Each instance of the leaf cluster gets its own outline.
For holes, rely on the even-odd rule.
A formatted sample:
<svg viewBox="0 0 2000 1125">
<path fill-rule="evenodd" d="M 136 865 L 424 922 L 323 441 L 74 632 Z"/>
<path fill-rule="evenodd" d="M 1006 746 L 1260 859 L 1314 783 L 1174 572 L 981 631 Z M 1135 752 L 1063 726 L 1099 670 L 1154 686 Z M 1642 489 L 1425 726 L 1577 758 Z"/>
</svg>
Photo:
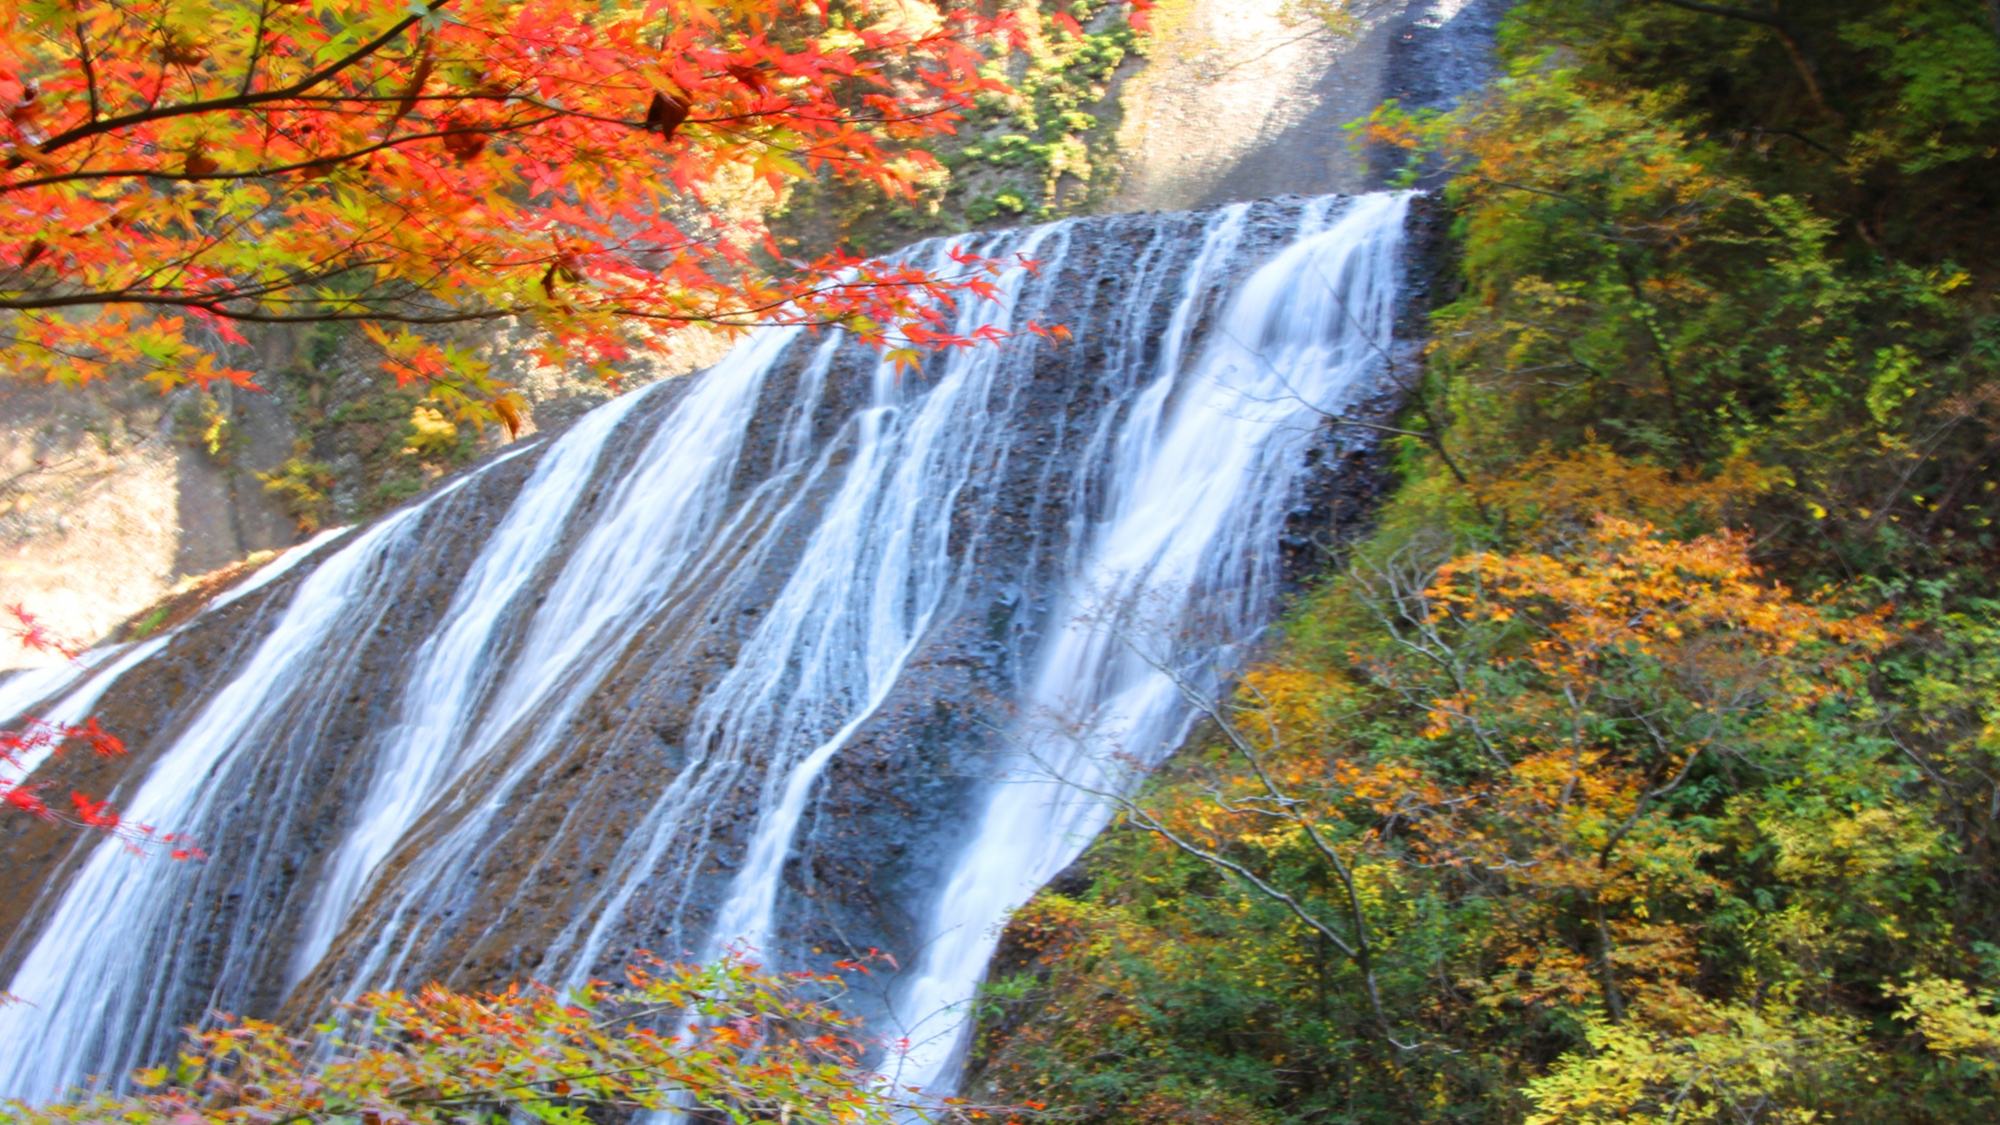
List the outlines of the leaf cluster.
<svg viewBox="0 0 2000 1125">
<path fill-rule="evenodd" d="M 1822 4 L 1797 12 L 1655 0 L 1535 0 L 1510 21 L 1511 68 L 1485 100 L 1442 117 L 1384 109 L 1364 132 L 1432 155 L 1449 169 L 1463 250 L 1464 294 L 1441 313 L 1429 364 L 1430 394 L 1470 475 L 1502 476 L 1541 446 L 1572 450 L 1594 442 L 1699 479 L 1743 458 L 1785 484 L 1766 493 L 1757 528 L 1790 572 L 1835 581 L 1882 570 L 1991 570 L 1996 350 L 1990 214 L 2000 179 L 2000 128 L 1990 56 L 2000 51 L 2000 32 L 1980 3 Z"/>
<path fill-rule="evenodd" d="M 452 338 L 451 327 L 523 318 L 540 331 L 540 356 L 605 372 L 676 325 L 699 323 L 735 328 L 771 321 L 928 327 L 935 335 L 958 280 L 903 267 L 826 258 L 774 279 L 750 265 L 765 237 L 755 204 L 823 171 L 903 195 L 933 163 L 919 143 L 950 131 L 977 94 L 1006 89 L 980 72 L 989 52 L 1006 49 L 1014 20 L 950 5 L 932 15 L 868 0 L 668 0 L 616 10 L 562 0 L 381 0 L 44 3 L 21 0 L 0 15 L 0 335 L 16 370 L 74 381 L 137 374 L 166 387 L 252 377 L 216 354 L 254 324 L 359 324 L 397 381 L 422 385 L 445 411 L 515 424 L 518 407 L 471 341 Z"/>
<path fill-rule="evenodd" d="M 177 1062 L 134 1072 L 135 1091 L 12 1110 L 11 1119 L 30 1125 L 71 1122 L 250 1123 L 360 1122 L 411 1125 L 531 1120 L 557 1125 L 585 1125 L 607 1114 L 673 1110 L 711 1121 L 878 1125 L 935 1112 L 947 1117 L 966 1112 L 892 1095 L 859 1061 L 866 1048 L 851 1020 L 811 993 L 837 994 L 836 979 L 808 974 L 775 975 L 735 956 L 703 968 L 644 961 L 629 968 L 623 983 L 594 982 L 566 993 L 537 986 L 475 996 L 432 985 L 416 993 L 370 993 L 301 1037 L 272 1024 L 248 1020 L 192 1032 Z"/>
<path fill-rule="evenodd" d="M 1753 477 L 1693 485 L 1595 449 L 1568 459 L 1545 454 L 1486 489 L 1482 544 L 1431 534 L 1382 534 L 1300 612 L 1285 648 L 1209 711 L 1215 739 L 1124 805 L 1123 829 L 1095 851 L 1089 891 L 1038 899 L 1013 924 L 1038 985 L 1014 1004 L 1034 1014 L 994 1025 L 984 1080 L 1006 1097 L 1055 1101 L 1092 1122 L 1295 1121 L 1955 1121 L 1999 1095 L 1981 1062 L 1995 966 L 1961 946 L 2000 906 L 1989 876 L 1987 679 L 1971 671 L 1981 625 L 1911 623 L 1838 589 L 1798 594 L 1753 561 L 1754 539 L 1714 525 L 1767 486 Z M 1390 514 L 1389 528 L 1438 527 L 1407 510 Z"/>
</svg>

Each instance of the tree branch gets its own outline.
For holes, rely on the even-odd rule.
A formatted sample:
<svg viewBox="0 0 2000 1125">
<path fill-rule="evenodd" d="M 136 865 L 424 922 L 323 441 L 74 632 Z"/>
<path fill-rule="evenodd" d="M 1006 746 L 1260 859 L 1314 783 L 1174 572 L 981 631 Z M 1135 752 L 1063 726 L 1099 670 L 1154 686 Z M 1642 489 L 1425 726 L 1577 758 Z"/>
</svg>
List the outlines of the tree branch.
<svg viewBox="0 0 2000 1125">
<path fill-rule="evenodd" d="M 1806 87 L 1808 95 L 1815 108 L 1823 116 L 1837 121 L 1841 118 L 1827 106 L 1814 73 L 1814 68 L 1790 25 L 1776 15 L 1704 2 L 1700 0 L 1656 0 L 1661 3 L 1689 11 L 1748 22 L 1769 28 L 1777 34 L 1798 75 Z"/>
<path fill-rule="evenodd" d="M 562 116 L 557 110 L 545 116 L 493 125 L 456 127 L 428 132 L 403 134 L 334 155 L 323 155 L 287 164 L 265 166 L 246 170 L 193 173 L 141 168 L 122 168 L 71 171 L 0 185 L 0 193 L 71 182 L 140 178 L 172 182 L 230 181 L 272 177 L 295 172 L 329 168 L 356 160 L 378 152 L 399 148 L 414 142 L 471 134 L 495 135 L 529 129 Z M 638 123 L 618 122 L 638 128 Z"/>
<path fill-rule="evenodd" d="M 421 15 L 408 16 L 355 50 L 288 86 L 272 90 L 165 106 L 157 106 L 135 113 L 93 120 L 51 137 L 36 148 L 42 153 L 49 154 L 76 142 L 140 124 L 179 117 L 246 109 L 298 96 L 318 86 L 372 56 L 425 18 L 443 10 L 452 0 L 431 0 Z"/>
<path fill-rule="evenodd" d="M 80 22 L 75 28 L 80 69 L 85 81 L 89 112 L 89 120 L 93 122 L 99 118 L 101 112 L 98 86 L 93 60 L 86 33 Z"/>
</svg>

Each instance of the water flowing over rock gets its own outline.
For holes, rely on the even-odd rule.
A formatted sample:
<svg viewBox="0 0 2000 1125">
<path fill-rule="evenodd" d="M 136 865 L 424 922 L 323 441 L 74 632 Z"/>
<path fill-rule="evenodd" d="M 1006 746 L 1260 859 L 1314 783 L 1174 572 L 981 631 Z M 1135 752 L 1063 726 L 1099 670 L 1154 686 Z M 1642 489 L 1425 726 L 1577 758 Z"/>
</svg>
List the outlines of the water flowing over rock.
<svg viewBox="0 0 2000 1125">
<path fill-rule="evenodd" d="M 909 1039 L 901 1082 L 951 1083 L 963 1009 L 1005 913 L 1071 860 L 1107 818 L 1102 803 L 1045 775 L 1101 786 L 1172 750 L 1190 723 L 1182 687 L 1212 691 L 1252 644 L 1342 493 L 1342 468 L 1373 456 L 1368 431 L 1325 419 L 1394 401 L 1389 379 L 1410 198 L 1384 194 L 1239 204 L 1201 213 L 1107 216 L 984 237 L 983 253 L 1038 262 L 1000 278 L 1004 300 L 959 309 L 960 330 L 1060 322 L 1074 337 L 952 352 L 902 374 L 838 332 L 761 331 L 708 371 L 613 400 L 546 443 L 518 447 L 416 505 L 300 552 L 165 637 L 0 683 L 0 707 L 60 719 L 96 714 L 135 747 L 113 794 L 132 819 L 192 832 L 214 858 L 179 865 L 23 821 L 7 825 L 7 989 L 29 1002 L 0 1009 L 0 1093 L 32 1099 L 166 1057 L 179 1028 L 212 1012 L 303 1018 L 371 987 L 584 980 L 643 950 L 700 957 L 740 944 L 797 965 L 878 947 L 902 959 L 858 1005 L 885 1040 Z M 908 252 L 948 268 L 943 242 Z"/>
</svg>

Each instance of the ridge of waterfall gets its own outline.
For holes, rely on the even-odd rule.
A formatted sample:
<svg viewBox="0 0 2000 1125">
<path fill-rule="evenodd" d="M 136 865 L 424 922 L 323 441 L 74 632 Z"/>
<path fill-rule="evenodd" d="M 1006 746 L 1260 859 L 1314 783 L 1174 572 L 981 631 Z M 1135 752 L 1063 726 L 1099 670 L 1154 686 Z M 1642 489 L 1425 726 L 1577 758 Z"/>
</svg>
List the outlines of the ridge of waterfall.
<svg viewBox="0 0 2000 1125">
<path fill-rule="evenodd" d="M 475 800 L 448 833 L 429 842 L 388 901 L 361 923 L 368 936 L 361 969 L 350 978 L 349 997 L 399 973 L 451 900 L 446 886 L 473 858 L 504 799 L 556 745 L 566 720 L 583 705 L 609 668 L 606 658 L 672 592 L 673 582 L 725 538 L 714 531 L 724 516 L 728 481 L 762 383 L 778 355 L 801 334 L 797 328 L 764 332 L 713 368 L 659 426 L 657 435 L 620 484 L 616 498 L 573 551 L 537 608 L 496 694 L 504 708 L 482 719 L 472 735 L 477 761 L 492 777 L 483 799 Z"/>
<path fill-rule="evenodd" d="M 1189 727 L 1188 691 L 1215 691 L 1276 609 L 1283 539 L 1308 479 L 1371 445 L 1322 421 L 1378 394 L 1396 315 L 1407 196 L 1386 194 L 1237 204 L 1207 212 L 1109 216 L 978 236 L 973 250 L 1016 265 L 994 278 L 1000 299 L 951 309 L 957 332 L 1061 322 L 1073 335 L 939 354 L 907 373 L 837 330 L 761 329 L 710 370 L 612 400 L 551 440 L 523 446 L 371 526 L 290 554 L 169 635 L 0 683 L 0 710 L 79 720 L 107 701 L 145 718 L 126 815 L 198 837 L 215 858 L 184 866 L 133 857 L 107 839 L 50 869 L 32 933 L 15 937 L 8 990 L 32 1002 L 0 1010 L 0 1095 L 34 1100 L 168 1056 L 178 1028 L 216 1012 L 304 1018 L 371 988 L 600 977 L 640 949 L 709 957 L 735 945 L 802 967 L 875 946 L 903 955 L 906 969 L 854 1003 L 889 1038 L 909 1038 L 902 1080 L 941 1088 L 955 1080 L 964 1013 L 1006 913 L 1074 857 L 1109 814 L 1089 793 L 1133 780 L 1105 761 L 1156 762 Z M 910 248 L 907 260 L 950 269 L 950 244 Z"/>
<path fill-rule="evenodd" d="M 828 736 L 795 741 L 763 762 L 758 823 L 711 931 L 711 957 L 723 941 L 759 948 L 766 943 L 782 865 L 814 781 L 851 734 L 875 712 L 944 602 L 962 585 L 949 549 L 949 511 L 985 457 L 1005 457 L 1005 449 L 988 449 L 990 399 L 1002 357 L 998 349 L 980 349 L 947 355 L 941 372 L 921 396 L 911 395 L 892 363 L 880 363 L 873 374 L 870 406 L 859 413 L 846 478 L 769 615 L 719 689 L 705 699 L 697 727 L 723 736 L 728 716 L 770 705 L 769 687 L 790 678 L 779 673 L 780 663 L 806 657 L 783 711 L 798 718 L 798 701 L 814 699 L 819 682 L 838 683 L 846 697 L 860 701 Z M 967 335 L 984 320 L 1011 331 L 1005 310 L 1018 304 L 1027 271 L 1016 271 L 1005 280 L 998 321 L 977 304 L 961 307 L 955 331 Z M 1062 225 L 1032 230 L 1015 253 L 1050 256 L 1048 267 L 1059 268 L 1069 229 Z M 821 633 L 804 646 L 794 634 L 803 623 Z M 783 737 L 784 723 L 758 736 L 760 741 Z M 751 748 L 738 733 L 739 751 Z M 817 621 L 805 611 L 820 606 Z"/>
<path fill-rule="evenodd" d="M 643 398 L 643 393 L 627 396 L 587 415 L 560 437 L 546 453 L 454 593 L 444 623 L 417 654 L 400 721 L 375 752 L 378 762 L 354 819 L 320 883 L 292 961 L 288 985 L 295 985 L 319 962 L 346 921 L 363 884 L 422 813 L 428 797 L 448 789 L 482 749 L 466 738 L 473 706 L 490 686 L 496 669 L 489 657 L 506 610 L 560 539 L 564 517 L 589 479 L 605 444 L 619 423 Z"/>
</svg>

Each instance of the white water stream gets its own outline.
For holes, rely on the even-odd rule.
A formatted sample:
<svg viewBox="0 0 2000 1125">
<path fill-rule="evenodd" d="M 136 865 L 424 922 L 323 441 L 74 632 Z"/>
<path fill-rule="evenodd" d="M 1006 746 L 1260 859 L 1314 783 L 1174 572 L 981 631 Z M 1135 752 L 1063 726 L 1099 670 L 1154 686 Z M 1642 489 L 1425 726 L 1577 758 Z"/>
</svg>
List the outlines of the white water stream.
<svg viewBox="0 0 2000 1125">
<path fill-rule="evenodd" d="M 994 587 L 983 553 L 1025 542 L 1004 564 L 1047 590 L 1012 645 L 1008 778 L 972 792 L 953 844 L 925 857 L 928 892 L 901 905 L 921 930 L 920 953 L 890 999 L 912 1047 L 899 1080 L 941 1087 L 954 1080 L 961 1019 L 1006 914 L 1075 856 L 1108 816 L 1102 803 L 1041 775 L 1118 785 L 1109 753 L 1154 762 L 1184 734 L 1190 710 L 1175 681 L 1215 688 L 1274 606 L 1278 541 L 1321 414 L 1343 409 L 1379 370 L 1393 320 L 1405 200 L 1383 195 L 1289 205 L 1287 248 L 1245 278 L 1245 246 L 1274 242 L 1257 206 L 1238 205 L 1198 218 L 1125 219 L 1123 244 L 1085 247 L 1076 221 L 992 237 L 985 252 L 1036 257 L 1045 278 L 1076 268 L 1064 293 L 1020 268 L 998 277 L 1002 301 L 959 308 L 957 330 L 1067 319 L 1080 277 L 1123 294 L 1090 341 L 1094 382 L 1051 397 L 1034 343 L 950 353 L 913 375 L 861 355 L 837 332 L 761 331 L 703 375 L 599 407 L 549 445 L 440 595 L 438 612 L 407 650 L 369 654 L 420 575 L 405 573 L 446 490 L 325 550 L 226 679 L 201 701 L 124 806 L 127 817 L 165 826 L 227 825 L 256 762 L 275 747 L 352 779 L 337 825 L 292 889 L 228 888 L 227 901 L 263 897 L 282 905 L 213 918 L 187 889 L 226 878 L 223 855 L 198 876 L 100 843 L 64 885 L 7 988 L 31 1003 L 0 1009 L 0 1095 L 44 1099 L 87 1079 L 155 1061 L 175 1020 L 200 1017 L 202 997 L 340 997 L 449 970 L 513 916 L 514 899 L 561 876 L 561 841 L 606 832 L 589 806 L 566 808 L 497 893 L 480 873 L 546 785 L 547 767 L 589 749 L 604 698 L 636 674 L 712 662 L 657 770 L 658 788 L 635 803 L 528 969 L 553 982 L 600 974 L 642 939 L 782 949 L 798 902 L 785 873 L 832 770 L 952 623 L 981 612 L 970 592 Z M 170 638 L 92 658 L 99 670 L 46 716 L 76 721 Z M 393 662 L 394 681 L 359 733 L 330 734 L 367 687 L 369 660 Z M 76 675 L 49 673 L 47 683 L 0 682 L 0 703 L 52 694 Z M 257 837 L 263 871 L 286 849 L 282 816 Z"/>
<path fill-rule="evenodd" d="M 1300 240 L 1246 281 L 1194 363 L 1184 365 L 1175 340 L 1117 436 L 1113 494 L 1084 539 L 1084 550 L 1022 706 L 1012 776 L 996 787 L 931 912 L 929 942 L 897 1005 L 910 1048 L 896 1082 L 940 1090 L 952 1084 L 963 1046 L 965 1016 L 1007 915 L 1076 857 L 1111 815 L 1108 804 L 1085 793 L 1130 784 L 1133 762 L 1155 764 L 1181 742 L 1192 714 L 1182 686 L 1214 692 L 1239 646 L 1254 639 L 1275 584 L 1273 553 L 1305 447 L 1324 413 L 1339 412 L 1381 367 L 1393 330 L 1406 197 L 1362 196 L 1327 227 L 1324 208 L 1307 211 Z"/>
<path fill-rule="evenodd" d="M 8 988 L 24 1001 L 0 1009 L 0 1090 L 42 1098 L 104 1071 L 117 1073 L 152 1061 L 133 1053 L 152 1045 L 133 1042 L 140 1021 L 105 1015 L 135 1001 L 147 1008 L 157 1002 L 156 965 L 140 953 L 145 939 L 170 931 L 177 904 L 171 891 L 173 871 L 161 871 L 161 859 L 132 855 L 114 839 L 99 844 L 67 889 Z M 418 505 L 384 521 L 321 564 L 302 582 L 289 607 L 243 668 L 210 699 L 188 730 L 161 756 L 121 813 L 128 822 L 178 826 L 198 821 L 205 805 L 223 798 L 213 779 L 231 756 L 254 751 L 259 744 L 257 727 L 272 713 L 271 700 L 318 670 L 317 655 L 338 624 L 338 616 L 377 576 L 388 548 L 412 529 L 424 507 Z"/>
</svg>

